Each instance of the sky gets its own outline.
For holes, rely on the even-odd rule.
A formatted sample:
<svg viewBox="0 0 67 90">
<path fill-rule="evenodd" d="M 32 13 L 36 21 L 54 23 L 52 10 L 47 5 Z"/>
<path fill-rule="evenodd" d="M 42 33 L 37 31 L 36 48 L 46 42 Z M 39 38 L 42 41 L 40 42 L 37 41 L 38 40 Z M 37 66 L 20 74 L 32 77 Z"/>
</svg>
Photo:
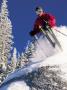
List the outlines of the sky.
<svg viewBox="0 0 67 90">
<path fill-rule="evenodd" d="M 45 12 L 46 11 L 48 13 L 50 13 L 56 17 L 57 25 L 57 26 L 62 25 L 67 25 L 67 0 L 8 0 L 8 4 L 7 2 L 8 6 L 10 19 L 12 23 L 13 27 L 14 42 L 14 46 L 18 49 L 16 50 L 21 53 L 22 52 L 23 52 L 25 47 L 26 47 L 28 40 L 30 40 L 31 42 L 32 38 L 29 34 L 29 33 L 33 28 L 34 22 L 36 18 L 36 15 L 34 10 L 36 6 L 42 6 Z"/>
</svg>

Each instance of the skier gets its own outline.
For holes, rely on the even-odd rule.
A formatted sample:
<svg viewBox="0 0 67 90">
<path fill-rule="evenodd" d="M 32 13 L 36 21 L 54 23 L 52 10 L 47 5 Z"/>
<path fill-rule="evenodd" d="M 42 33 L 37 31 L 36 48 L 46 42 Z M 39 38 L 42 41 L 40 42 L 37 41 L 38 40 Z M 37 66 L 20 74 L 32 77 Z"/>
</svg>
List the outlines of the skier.
<svg viewBox="0 0 67 90">
<path fill-rule="evenodd" d="M 61 50 L 62 50 L 62 48 L 59 41 L 58 40 L 52 30 L 52 28 L 56 26 L 56 20 L 54 16 L 43 11 L 42 7 L 38 6 L 39 7 L 36 7 L 35 11 L 38 16 L 35 22 L 34 27 L 32 31 L 30 33 L 31 36 L 35 36 L 35 40 L 37 38 L 36 35 L 38 33 L 42 32 L 46 37 L 52 46 L 55 48 L 56 43 Z M 51 38 L 52 36 L 52 40 Z M 50 38 L 50 36 L 51 36 L 51 37 Z"/>
<path fill-rule="evenodd" d="M 49 27 L 52 28 L 55 26 L 56 26 L 56 21 L 55 17 L 50 14 L 47 14 L 47 13 L 43 11 L 42 7 L 38 6 L 39 7 L 36 7 L 35 11 L 38 17 L 37 18 L 35 22 L 33 30 L 30 32 L 30 35 L 33 36 L 40 32 L 41 30 L 39 29 L 44 28 L 42 29 L 47 30 L 46 25 L 47 23 Z"/>
</svg>

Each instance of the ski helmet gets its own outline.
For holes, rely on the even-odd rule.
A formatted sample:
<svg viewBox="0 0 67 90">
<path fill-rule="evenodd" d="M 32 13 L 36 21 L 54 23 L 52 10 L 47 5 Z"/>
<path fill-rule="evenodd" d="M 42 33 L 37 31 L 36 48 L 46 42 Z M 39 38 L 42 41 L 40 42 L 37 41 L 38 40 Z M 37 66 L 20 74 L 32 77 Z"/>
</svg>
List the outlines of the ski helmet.
<svg viewBox="0 0 67 90">
<path fill-rule="evenodd" d="M 41 6 L 37 6 L 35 9 L 35 11 L 43 11 L 43 10 Z"/>
</svg>

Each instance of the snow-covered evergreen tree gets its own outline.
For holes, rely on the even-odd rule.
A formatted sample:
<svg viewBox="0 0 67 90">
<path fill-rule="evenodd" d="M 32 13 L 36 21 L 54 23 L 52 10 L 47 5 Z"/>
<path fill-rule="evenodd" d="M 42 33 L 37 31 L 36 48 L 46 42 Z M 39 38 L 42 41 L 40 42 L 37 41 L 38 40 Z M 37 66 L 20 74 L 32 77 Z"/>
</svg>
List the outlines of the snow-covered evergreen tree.
<svg viewBox="0 0 67 90">
<path fill-rule="evenodd" d="M 28 42 L 27 46 L 24 53 L 22 51 L 22 53 L 19 57 L 18 62 L 20 63 L 17 63 L 21 66 L 19 67 L 22 67 L 29 63 L 30 61 L 29 60 L 32 56 L 33 52 L 34 53 L 36 48 L 35 47 L 34 43 L 32 42 Z"/>
<path fill-rule="evenodd" d="M 23 67 L 26 63 L 27 65 L 28 59 L 25 55 L 26 54 L 22 53 L 20 58 L 20 62 L 19 62 L 21 67 Z"/>
<path fill-rule="evenodd" d="M 15 71 L 17 63 L 17 52 L 16 48 L 14 48 L 13 53 L 12 61 L 11 62 L 12 70 Z"/>
<path fill-rule="evenodd" d="M 33 42 L 28 42 L 28 44 L 25 50 L 24 56 L 25 56 L 29 59 L 35 51 L 36 50 L 35 45 Z"/>
<path fill-rule="evenodd" d="M 1 7 L 0 20 L 0 62 L 6 63 L 4 64 L 7 65 L 7 61 L 10 57 L 11 55 L 10 50 L 11 52 L 13 42 L 12 39 L 13 39 L 12 32 L 12 25 L 10 20 L 9 17 L 7 5 L 7 0 L 3 0 L 2 3 Z"/>
</svg>

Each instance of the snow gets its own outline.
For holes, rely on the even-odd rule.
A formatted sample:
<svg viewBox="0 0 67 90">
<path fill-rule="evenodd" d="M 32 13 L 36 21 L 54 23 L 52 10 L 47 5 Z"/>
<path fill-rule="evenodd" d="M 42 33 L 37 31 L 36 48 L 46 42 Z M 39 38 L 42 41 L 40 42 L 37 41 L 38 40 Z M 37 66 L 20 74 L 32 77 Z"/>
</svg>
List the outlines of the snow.
<svg viewBox="0 0 67 90">
<path fill-rule="evenodd" d="M 62 47 L 63 51 L 61 51 L 58 47 L 57 45 L 56 48 L 54 48 L 49 44 L 48 40 L 45 39 L 47 38 L 44 38 L 41 36 L 38 41 L 37 43 L 36 41 L 36 49 L 37 47 L 36 51 L 32 56 L 32 58 L 30 58 L 30 62 L 31 60 L 30 64 L 25 67 L 15 71 L 15 72 L 10 74 L 3 83 L 4 85 L 5 86 L 2 86 L 0 90 L 29 90 L 29 88 L 25 82 L 23 81 L 12 81 L 9 85 L 9 83 L 5 85 L 4 82 L 5 83 L 11 80 L 22 76 L 23 75 L 29 73 L 27 72 L 32 72 L 34 70 L 39 67 L 46 66 L 53 66 L 58 65 L 60 70 L 62 71 L 62 74 L 61 75 L 59 74 L 62 79 L 64 79 L 67 83 L 67 37 L 58 32 L 54 30 L 54 32 L 56 35 Z M 65 26 L 59 26 L 61 27 L 57 27 L 53 28 L 56 29 L 65 34 L 67 34 L 67 27 Z"/>
<path fill-rule="evenodd" d="M 29 90 L 29 88 L 24 81 L 17 81 L 19 82 L 15 82 L 11 84 L 10 84 L 7 90 L 16 90 L 14 89 L 18 90 L 22 90 L 20 89 L 25 90 Z"/>
<path fill-rule="evenodd" d="M 16 81 L 18 82 L 14 82 L 9 85 L 7 86 L 9 87 L 5 86 L 2 90 L 30 90 L 30 89 L 26 84 L 24 81 Z"/>
</svg>

